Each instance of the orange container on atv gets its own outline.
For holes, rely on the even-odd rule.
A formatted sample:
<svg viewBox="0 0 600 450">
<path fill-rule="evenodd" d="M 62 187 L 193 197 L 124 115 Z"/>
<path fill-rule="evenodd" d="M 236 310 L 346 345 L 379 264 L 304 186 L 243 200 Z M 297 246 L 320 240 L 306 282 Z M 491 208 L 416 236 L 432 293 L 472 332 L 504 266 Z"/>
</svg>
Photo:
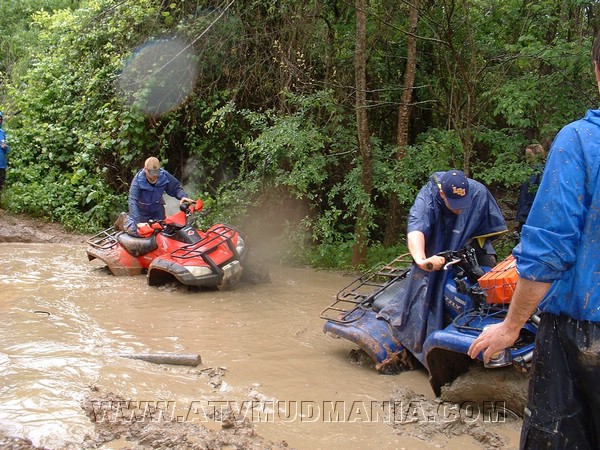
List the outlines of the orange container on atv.
<svg viewBox="0 0 600 450">
<path fill-rule="evenodd" d="M 479 284 L 486 293 L 487 299 L 487 303 L 494 304 L 503 304 L 510 303 L 518 278 L 516 266 L 516 259 L 511 255 L 498 264 L 478 280 Z"/>
</svg>

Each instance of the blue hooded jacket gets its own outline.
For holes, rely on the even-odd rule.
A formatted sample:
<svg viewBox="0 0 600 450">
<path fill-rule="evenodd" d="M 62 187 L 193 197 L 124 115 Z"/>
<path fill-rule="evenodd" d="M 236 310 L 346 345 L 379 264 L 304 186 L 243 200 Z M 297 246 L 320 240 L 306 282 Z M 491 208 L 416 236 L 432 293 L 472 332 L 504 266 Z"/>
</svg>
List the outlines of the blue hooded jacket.
<svg viewBox="0 0 600 450">
<path fill-rule="evenodd" d="M 9 149 L 8 144 L 6 148 L 3 148 L 0 145 L 0 169 L 6 169 L 7 167 L 7 156 L 9 152 Z M 0 141 L 5 140 L 6 140 L 6 135 L 5 131 L 1 128 L 1 124 L 0 126 Z"/>
<path fill-rule="evenodd" d="M 543 176 L 536 196 L 526 223 L 523 227 L 520 245 L 513 251 L 520 277 L 534 281 L 553 283 L 539 307 L 542 311 L 586 321 L 600 322 L 600 185 L 598 180 L 600 169 L 600 110 L 589 110 L 583 118 L 567 125 L 558 133 L 551 147 Z"/>
<path fill-rule="evenodd" d="M 140 169 L 135 176 L 131 184 L 129 194 L 129 221 L 128 226 L 135 228 L 135 224 L 146 222 L 150 220 L 160 220 L 165 218 L 165 202 L 162 195 L 166 192 L 169 195 L 178 199 L 187 196 L 180 183 L 177 179 L 167 171 L 161 168 L 156 182 L 152 184 L 146 179 L 145 169 Z"/>
<path fill-rule="evenodd" d="M 475 180 L 469 179 L 469 191 L 472 198 L 472 204 L 458 214 L 452 213 L 446 206 L 439 193 L 440 189 L 438 182 L 443 172 L 435 172 L 418 194 L 409 214 L 407 231 L 421 231 L 425 237 L 427 258 L 445 250 L 457 250 L 463 247 L 474 237 L 499 234 L 507 230 L 505 220 L 499 207 L 492 195 L 485 186 Z M 395 329 L 394 336 L 423 363 L 422 346 L 427 336 L 433 332 L 443 328 L 444 285 L 448 271 L 425 272 L 413 264 L 404 289 L 380 311 L 378 317 L 387 320 Z M 488 239 L 482 247 L 488 254 L 494 251 Z"/>
<path fill-rule="evenodd" d="M 506 224 L 498 204 L 485 186 L 474 180 L 468 178 L 469 188 L 469 194 L 472 198 L 471 206 L 463 210 L 458 214 L 452 213 L 445 205 L 439 193 L 440 189 L 438 181 L 445 172 L 436 172 L 430 178 L 428 182 L 418 194 L 409 214 L 407 232 L 416 231 L 421 231 L 425 237 L 427 258 L 442 251 L 460 249 L 473 237 L 499 233 L 507 230 Z M 489 253 L 493 252 L 491 245 L 487 241 L 483 248 Z"/>
</svg>

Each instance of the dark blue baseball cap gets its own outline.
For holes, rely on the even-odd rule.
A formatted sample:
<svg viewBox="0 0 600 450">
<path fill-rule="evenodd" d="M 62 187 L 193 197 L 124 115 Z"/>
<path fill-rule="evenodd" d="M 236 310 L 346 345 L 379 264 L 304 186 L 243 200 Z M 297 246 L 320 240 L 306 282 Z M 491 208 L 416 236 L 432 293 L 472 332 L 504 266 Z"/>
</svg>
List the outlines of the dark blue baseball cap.
<svg viewBox="0 0 600 450">
<path fill-rule="evenodd" d="M 470 207 L 472 200 L 469 190 L 469 183 L 465 174 L 459 170 L 449 170 L 442 175 L 440 179 L 440 186 L 445 195 L 449 207 L 453 210 L 461 210 Z"/>
</svg>

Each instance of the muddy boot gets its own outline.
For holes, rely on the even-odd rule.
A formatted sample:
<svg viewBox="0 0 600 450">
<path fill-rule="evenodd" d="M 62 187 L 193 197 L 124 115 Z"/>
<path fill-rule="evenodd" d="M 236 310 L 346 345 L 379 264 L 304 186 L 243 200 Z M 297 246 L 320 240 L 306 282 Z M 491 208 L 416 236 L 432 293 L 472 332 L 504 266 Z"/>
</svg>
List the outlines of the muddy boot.
<svg viewBox="0 0 600 450">
<path fill-rule="evenodd" d="M 126 224 L 128 220 L 128 214 L 124 212 L 121 212 L 117 218 L 113 226 L 116 231 L 126 231 Z"/>
</svg>

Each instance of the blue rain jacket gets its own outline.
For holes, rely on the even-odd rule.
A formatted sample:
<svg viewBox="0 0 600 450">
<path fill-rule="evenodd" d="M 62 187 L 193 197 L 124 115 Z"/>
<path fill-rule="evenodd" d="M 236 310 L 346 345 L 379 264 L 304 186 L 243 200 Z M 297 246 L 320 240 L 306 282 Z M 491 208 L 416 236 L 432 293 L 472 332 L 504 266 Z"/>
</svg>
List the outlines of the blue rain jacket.
<svg viewBox="0 0 600 450">
<path fill-rule="evenodd" d="M 9 151 L 9 147 L 4 148 L 0 147 L 0 169 L 6 169 L 7 167 L 7 156 Z M 6 140 L 6 135 L 5 131 L 1 128 L 0 129 L 0 140 Z"/>
<path fill-rule="evenodd" d="M 187 196 L 180 183 L 177 179 L 167 171 L 161 168 L 156 182 L 152 184 L 147 180 L 144 169 L 140 169 L 134 178 L 131 184 L 129 194 L 129 221 L 128 226 L 135 228 L 135 224 L 149 221 L 150 220 L 160 220 L 165 218 L 165 202 L 163 198 L 164 193 L 176 198 L 180 199 Z"/>
<path fill-rule="evenodd" d="M 521 184 L 518 200 L 516 218 L 517 222 L 522 224 L 525 223 L 528 216 L 541 180 L 541 176 L 544 170 L 544 164 L 539 164 L 534 167 L 534 172 L 529 176 L 528 180 Z"/>
<path fill-rule="evenodd" d="M 425 237 L 427 257 L 446 250 L 457 250 L 463 247 L 474 237 L 499 234 L 507 230 L 506 224 L 499 206 L 487 188 L 477 181 L 469 179 L 469 190 L 473 198 L 471 206 L 457 214 L 452 213 L 445 205 L 439 193 L 440 189 L 437 181 L 444 172 L 435 172 L 418 194 L 409 214 L 407 231 L 422 231 Z M 424 356 L 420 353 L 426 337 L 434 331 L 444 328 L 443 317 L 444 302 L 443 297 L 445 283 L 448 272 L 444 271 L 428 272 L 421 270 L 414 263 L 406 283 L 406 287 L 381 310 L 378 317 L 387 320 L 395 329 L 394 336 L 415 356 L 425 365 Z M 488 253 L 495 252 L 487 238 L 482 248 Z"/>
<path fill-rule="evenodd" d="M 558 315 L 563 314 L 577 320 L 600 322 L 600 186 L 598 179 L 600 168 L 600 110 L 589 110 L 583 118 L 567 125 L 557 135 L 551 147 L 543 177 L 526 223 L 523 227 L 521 241 L 513 252 L 517 261 L 517 267 L 520 277 L 535 281 L 554 283 L 539 306 L 542 311 Z"/>
</svg>

